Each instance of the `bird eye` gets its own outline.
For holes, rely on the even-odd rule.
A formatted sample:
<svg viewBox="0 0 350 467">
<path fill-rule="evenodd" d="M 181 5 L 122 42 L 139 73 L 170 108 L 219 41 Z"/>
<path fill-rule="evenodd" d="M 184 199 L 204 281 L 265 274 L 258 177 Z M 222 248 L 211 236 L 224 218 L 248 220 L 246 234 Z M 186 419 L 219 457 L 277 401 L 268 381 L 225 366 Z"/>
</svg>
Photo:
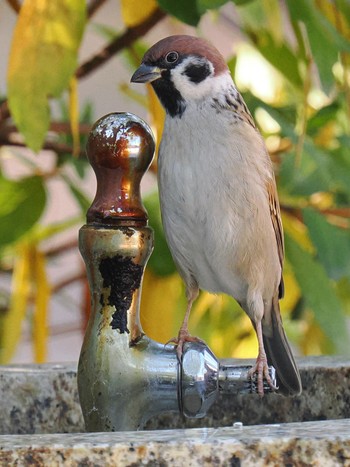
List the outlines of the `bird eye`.
<svg viewBox="0 0 350 467">
<path fill-rule="evenodd" d="M 179 56 L 177 52 L 173 51 L 171 52 L 169 52 L 165 57 L 165 61 L 168 63 L 174 63 L 178 60 Z"/>
</svg>

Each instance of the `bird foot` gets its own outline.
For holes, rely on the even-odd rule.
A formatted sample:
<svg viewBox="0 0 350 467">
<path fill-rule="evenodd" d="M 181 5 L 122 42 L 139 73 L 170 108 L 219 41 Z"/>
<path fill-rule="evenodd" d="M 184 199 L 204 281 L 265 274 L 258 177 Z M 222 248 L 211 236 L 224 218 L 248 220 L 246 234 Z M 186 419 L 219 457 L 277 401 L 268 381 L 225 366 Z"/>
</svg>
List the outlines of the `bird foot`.
<svg viewBox="0 0 350 467">
<path fill-rule="evenodd" d="M 191 336 L 187 330 L 184 330 L 180 329 L 178 336 L 173 338 L 166 342 L 165 346 L 173 342 L 176 346 L 177 357 L 179 362 L 181 363 L 181 362 L 183 351 L 184 344 L 187 342 L 195 342 L 204 343 L 204 341 L 197 337 L 193 336 Z"/>
<path fill-rule="evenodd" d="M 265 379 L 272 390 L 275 391 L 278 389 L 273 383 L 269 373 L 269 368 L 267 363 L 267 359 L 265 355 L 258 355 L 255 365 L 248 371 L 248 375 L 252 380 L 255 374 L 257 374 L 258 393 L 260 397 L 264 397 L 264 384 L 263 380 Z"/>
</svg>

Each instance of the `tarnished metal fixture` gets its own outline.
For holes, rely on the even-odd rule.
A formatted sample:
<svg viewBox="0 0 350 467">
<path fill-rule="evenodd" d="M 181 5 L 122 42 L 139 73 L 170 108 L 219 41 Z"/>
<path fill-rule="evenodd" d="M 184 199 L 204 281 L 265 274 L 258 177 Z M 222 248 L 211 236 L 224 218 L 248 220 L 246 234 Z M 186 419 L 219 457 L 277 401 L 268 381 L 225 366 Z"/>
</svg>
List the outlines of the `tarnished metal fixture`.
<svg viewBox="0 0 350 467">
<path fill-rule="evenodd" d="M 219 391 L 234 393 L 245 392 L 256 392 L 256 387 L 248 375 L 248 367 L 227 366 L 220 364 L 208 347 L 201 343 L 187 343 L 180 364 L 173 346 L 165 346 L 150 339 L 143 333 L 140 321 L 139 308 L 143 272 L 153 248 L 153 231 L 147 224 L 147 214 L 140 198 L 140 180 L 152 161 L 155 145 L 151 130 L 143 120 L 129 113 L 112 113 L 98 120 L 91 131 L 87 145 L 87 155 L 97 177 L 97 194 L 87 214 L 87 224 L 80 229 L 79 246 L 86 265 L 92 300 L 91 313 L 81 352 L 78 369 L 78 385 L 80 401 L 87 431 L 115 431 L 140 429 L 152 416 L 169 411 L 179 411 L 189 417 L 203 417 L 217 397 Z"/>
</svg>

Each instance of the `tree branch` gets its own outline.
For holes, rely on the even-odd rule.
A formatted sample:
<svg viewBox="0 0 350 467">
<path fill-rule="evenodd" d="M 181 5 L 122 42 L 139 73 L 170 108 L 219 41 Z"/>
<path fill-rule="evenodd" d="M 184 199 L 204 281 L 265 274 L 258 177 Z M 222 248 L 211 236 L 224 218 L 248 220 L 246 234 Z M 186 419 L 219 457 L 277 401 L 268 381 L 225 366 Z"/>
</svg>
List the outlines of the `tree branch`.
<svg viewBox="0 0 350 467">
<path fill-rule="evenodd" d="M 51 150 L 58 154 L 72 154 L 73 152 L 73 147 L 69 145 L 64 143 L 60 143 L 49 141 L 48 141 L 43 144 L 42 150 Z M 26 144 L 19 142 L 0 138 L 0 146 L 10 146 L 27 147 Z M 85 157 L 85 152 L 82 148 L 79 152 L 79 157 Z"/>
<path fill-rule="evenodd" d="M 91 18 L 96 12 L 106 1 L 107 0 L 91 0 L 90 4 L 88 6 L 87 10 L 87 14 L 88 18 Z"/>
<path fill-rule="evenodd" d="M 21 8 L 21 5 L 19 1 L 17 0 L 7 0 L 8 5 L 9 5 L 14 12 L 18 14 Z"/>
<path fill-rule="evenodd" d="M 76 239 L 72 239 L 63 244 L 56 246 L 46 250 L 44 253 L 46 258 L 53 257 L 57 256 L 63 253 L 65 253 L 71 250 L 76 250 L 78 246 L 78 240 Z"/>
<path fill-rule="evenodd" d="M 59 282 L 51 286 L 51 293 L 54 294 L 58 292 L 62 289 L 72 284 L 73 282 L 82 281 L 86 279 L 86 275 L 85 271 L 81 271 L 67 278 L 66 278 Z"/>
<path fill-rule="evenodd" d="M 79 79 L 86 77 L 97 68 L 109 60 L 113 56 L 125 48 L 130 46 L 133 42 L 145 34 L 157 24 L 161 20 L 167 15 L 164 12 L 157 8 L 145 21 L 138 25 L 127 29 L 123 34 L 112 41 L 103 49 L 84 63 L 80 65 L 76 71 L 76 77 Z"/>
<path fill-rule="evenodd" d="M 0 125 L 1 123 L 1 122 L 7 120 L 10 116 L 10 114 L 7 101 L 8 100 L 4 100 L 0 105 Z"/>
<path fill-rule="evenodd" d="M 12 146 L 27 147 L 24 143 L 15 139 L 12 136 L 19 132 L 18 131 L 15 125 L 4 125 L 2 128 L 0 125 L 0 146 Z M 55 152 L 59 155 L 69 153 L 73 153 L 73 147 L 69 144 L 53 141 L 46 141 L 42 149 L 51 150 Z M 50 126 L 50 130 L 56 133 L 63 134 L 71 134 L 71 128 L 69 122 L 51 122 Z M 92 124 L 82 123 L 79 126 L 79 131 L 80 135 L 88 135 L 91 130 Z M 85 153 L 84 148 L 81 148 L 79 155 L 81 157 L 85 157 Z"/>
</svg>

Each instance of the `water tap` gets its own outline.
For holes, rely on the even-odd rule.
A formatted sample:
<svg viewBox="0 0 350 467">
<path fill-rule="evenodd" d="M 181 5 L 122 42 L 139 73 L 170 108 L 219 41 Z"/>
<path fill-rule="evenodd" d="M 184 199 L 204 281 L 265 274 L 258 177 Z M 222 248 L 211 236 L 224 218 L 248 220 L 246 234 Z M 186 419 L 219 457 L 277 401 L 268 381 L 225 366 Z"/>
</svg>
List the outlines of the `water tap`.
<svg viewBox="0 0 350 467">
<path fill-rule="evenodd" d="M 140 304 L 142 280 L 145 267 L 153 248 L 153 231 L 148 225 L 148 217 L 140 196 L 140 181 L 152 161 L 155 145 L 151 129 L 141 118 L 129 113 L 111 113 L 98 120 L 91 130 L 87 144 L 87 156 L 97 177 L 97 189 L 95 198 L 87 213 L 87 223 L 79 231 L 79 247 L 86 265 L 92 303 L 90 316 L 81 351 L 78 368 L 78 387 L 80 401 L 87 431 L 120 431 L 141 429 L 149 419 L 164 412 L 179 412 L 188 417 L 204 417 L 220 392 L 233 394 L 257 392 L 256 382 L 248 375 L 249 366 L 228 365 L 220 362 L 205 343 L 186 343 L 181 362 L 177 358 L 176 350 L 173 345 L 164 345 L 149 338 L 143 332 L 140 319 Z M 275 385 L 274 370 L 271 366 L 270 372 Z M 266 384 L 265 392 L 271 391 Z"/>
</svg>

